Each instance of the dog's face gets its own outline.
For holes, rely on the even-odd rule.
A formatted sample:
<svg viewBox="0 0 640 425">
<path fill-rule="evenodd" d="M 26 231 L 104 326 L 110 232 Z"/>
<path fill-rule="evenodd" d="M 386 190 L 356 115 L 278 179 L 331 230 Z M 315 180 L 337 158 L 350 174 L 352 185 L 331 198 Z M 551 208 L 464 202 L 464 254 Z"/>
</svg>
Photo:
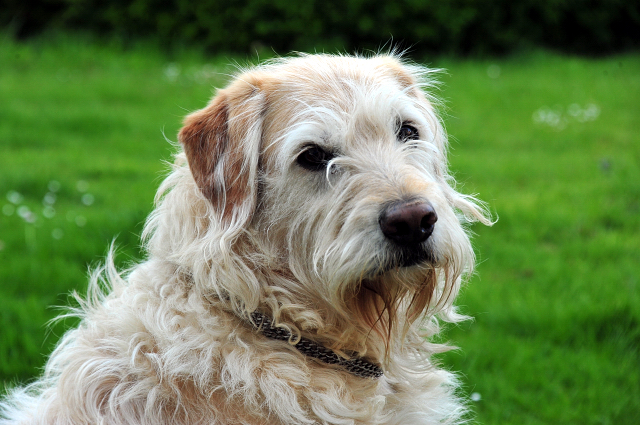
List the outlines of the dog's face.
<svg viewBox="0 0 640 425">
<path fill-rule="evenodd" d="M 473 251 L 460 219 L 464 218 L 486 220 L 471 198 L 458 194 L 452 187 L 446 164 L 446 136 L 432 105 L 422 91 L 427 71 L 416 67 L 406 67 L 393 57 L 356 58 L 320 55 L 289 59 L 244 73 L 227 88 L 220 91 L 208 107 L 189 116 L 180 134 L 193 176 L 204 196 L 212 203 L 217 213 L 211 220 L 229 234 L 238 235 L 245 257 L 268 256 L 269 268 L 290 276 L 286 290 L 300 298 L 296 301 L 324 310 L 334 310 L 352 321 L 354 316 L 370 328 L 381 323 L 389 328 L 400 309 L 410 322 L 429 309 L 442 304 L 456 290 L 461 274 L 473 267 Z"/>
</svg>

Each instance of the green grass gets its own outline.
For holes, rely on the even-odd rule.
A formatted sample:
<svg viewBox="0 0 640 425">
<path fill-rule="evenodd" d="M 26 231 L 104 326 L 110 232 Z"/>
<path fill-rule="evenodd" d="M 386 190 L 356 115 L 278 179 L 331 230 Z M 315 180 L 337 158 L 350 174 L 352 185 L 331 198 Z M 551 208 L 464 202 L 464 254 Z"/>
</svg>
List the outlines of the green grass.
<svg viewBox="0 0 640 425">
<path fill-rule="evenodd" d="M 478 393 L 482 399 L 471 404 L 479 424 L 636 424 L 640 419 L 640 141 L 640 54 L 593 60 L 563 57 L 540 52 L 494 61 L 435 60 L 431 65 L 448 69 L 440 95 L 447 101 L 446 120 L 451 139 L 451 164 L 464 192 L 479 194 L 500 218 L 494 227 L 473 226 L 479 261 L 477 273 L 458 299 L 463 311 L 476 319 L 447 331 L 446 338 L 462 348 L 443 357 L 444 364 L 462 374 L 465 394 Z M 8 40 L 0 41 L 0 228 L 0 377 L 5 383 L 26 382 L 37 374 L 66 323 L 47 328 L 46 323 L 58 313 L 52 306 L 68 304 L 68 292 L 86 287 L 87 268 L 100 260 L 116 236 L 121 267 L 143 256 L 137 246 L 144 219 L 151 210 L 154 193 L 174 149 L 165 137 L 173 141 L 185 112 L 204 106 L 214 86 L 223 84 L 228 58 L 209 58 L 199 53 L 181 52 L 170 57 L 149 44 L 123 49 L 116 46 L 56 37 L 19 44 Z M 55 186 L 55 216 L 43 216 L 44 196 Z M 24 205 L 38 217 L 30 224 L 17 214 Z"/>
<path fill-rule="evenodd" d="M 6 39 L 0 42 L 0 186 L 0 276 L 0 379 L 25 381 L 35 374 L 44 361 L 41 352 L 50 352 L 64 326 L 54 326 L 50 336 L 45 323 L 60 312 L 51 306 L 67 305 L 70 289 L 86 287 L 88 265 L 97 263 L 115 237 L 120 248 L 119 261 L 124 266 L 142 255 L 137 248 L 143 222 L 151 209 L 155 190 L 167 168 L 162 161 L 170 160 L 174 148 L 164 137 L 174 140 L 182 119 L 187 112 L 203 106 L 212 93 L 212 84 L 220 83 L 224 78 L 212 72 L 212 66 L 221 71 L 225 68 L 215 62 L 209 65 L 197 54 L 183 54 L 168 59 L 150 45 L 137 46 L 127 53 L 115 46 L 93 44 L 67 37 L 59 37 L 52 40 L 40 40 L 24 44 L 16 44 Z M 43 217 L 44 201 L 52 181 L 59 185 L 54 204 L 55 215 L 51 219 Z M 34 223 L 28 223 L 17 214 L 20 206 L 29 208 L 38 217 Z M 15 191 L 24 199 L 13 205 L 6 196 Z M 82 195 L 94 197 L 90 206 L 82 202 Z"/>
<path fill-rule="evenodd" d="M 494 79 L 487 77 L 488 62 L 457 62 L 437 64 L 449 68 L 444 94 L 450 105 L 449 131 L 455 138 L 451 163 L 466 190 L 479 193 L 500 216 L 493 228 L 476 227 L 475 245 L 481 261 L 477 276 L 458 301 L 465 311 L 476 317 L 476 321 L 453 330 L 447 335 L 463 349 L 447 356 L 447 362 L 464 373 L 467 391 L 479 393 L 483 399 L 474 406 L 480 421 L 489 424 L 632 424 L 640 422 L 640 126 L 640 78 L 640 57 L 631 55 L 599 60 L 589 60 L 536 54 L 499 61 L 500 76 Z M 559 111 L 566 122 L 552 125 L 534 120 L 543 107 Z M 580 115 L 575 103 L 583 111 L 596 104 L 599 114 Z"/>
</svg>

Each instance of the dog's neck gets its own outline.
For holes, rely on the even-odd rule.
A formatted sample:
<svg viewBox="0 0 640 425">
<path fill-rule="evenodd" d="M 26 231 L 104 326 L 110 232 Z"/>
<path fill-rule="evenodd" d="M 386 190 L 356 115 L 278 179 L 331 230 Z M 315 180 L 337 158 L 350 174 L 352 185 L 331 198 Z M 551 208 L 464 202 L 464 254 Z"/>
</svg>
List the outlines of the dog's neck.
<svg viewBox="0 0 640 425">
<path fill-rule="evenodd" d="M 291 344 L 299 351 L 308 356 L 319 360 L 324 363 L 341 367 L 357 377 L 366 378 L 378 378 L 383 375 L 383 371 L 380 366 L 370 362 L 361 358 L 354 358 L 346 359 L 329 349 L 307 338 L 300 337 L 297 343 Z M 284 341 L 291 341 L 292 336 L 291 332 L 282 327 L 274 326 L 272 322 L 268 317 L 258 311 L 251 313 L 250 318 L 253 326 L 264 335 L 269 338 Z"/>
</svg>

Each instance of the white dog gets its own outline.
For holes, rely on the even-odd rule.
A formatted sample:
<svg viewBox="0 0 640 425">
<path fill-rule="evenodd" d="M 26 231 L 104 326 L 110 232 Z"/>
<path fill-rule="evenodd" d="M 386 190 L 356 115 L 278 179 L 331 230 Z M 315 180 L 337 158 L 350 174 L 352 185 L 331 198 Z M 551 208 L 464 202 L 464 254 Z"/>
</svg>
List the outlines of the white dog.
<svg viewBox="0 0 640 425">
<path fill-rule="evenodd" d="M 447 138 L 432 102 L 421 88 L 431 86 L 430 70 L 404 64 L 394 56 L 356 57 L 313 55 L 278 60 L 242 73 L 205 108 L 188 116 L 178 136 L 184 152 L 178 154 L 172 171 L 159 190 L 156 209 L 149 217 L 144 234 L 149 258 L 126 274 L 117 273 L 110 256 L 105 267 L 93 274 L 89 295 L 75 313 L 83 319 L 79 327 L 66 333 L 48 362 L 43 378 L 25 388 L 12 390 L 0 406 L 5 424 L 441 424 L 464 421 L 465 407 L 455 394 L 455 376 L 437 367 L 431 356 L 448 348 L 427 339 L 438 332 L 438 320 L 452 322 L 462 319 L 451 305 L 463 277 L 472 271 L 474 255 L 464 224 L 475 220 L 491 224 L 479 201 L 457 192 L 446 165 Z"/>
</svg>

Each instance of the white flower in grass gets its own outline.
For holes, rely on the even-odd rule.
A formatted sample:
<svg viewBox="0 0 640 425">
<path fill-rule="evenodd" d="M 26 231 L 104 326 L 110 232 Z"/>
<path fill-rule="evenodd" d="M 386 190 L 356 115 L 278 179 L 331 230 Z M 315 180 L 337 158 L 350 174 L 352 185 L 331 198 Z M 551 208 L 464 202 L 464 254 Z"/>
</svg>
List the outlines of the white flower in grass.
<svg viewBox="0 0 640 425">
<path fill-rule="evenodd" d="M 44 217 L 49 219 L 53 218 L 56 214 L 56 213 L 55 209 L 51 206 L 47 206 L 43 209 L 42 213 Z"/>
<path fill-rule="evenodd" d="M 194 81 L 199 84 L 203 84 L 207 83 L 210 79 L 216 75 L 216 71 L 214 67 L 209 64 L 205 64 L 199 69 L 194 70 L 193 75 Z"/>
<path fill-rule="evenodd" d="M 181 72 L 180 67 L 178 64 L 172 63 L 170 63 L 165 66 L 164 70 L 164 74 L 168 81 L 175 82 L 178 78 Z"/>
<path fill-rule="evenodd" d="M 532 116 L 534 122 L 538 124 L 543 124 L 561 130 L 571 121 L 576 121 L 580 123 L 583 123 L 596 120 L 600 114 L 600 108 L 595 104 L 591 103 L 584 106 L 584 109 L 579 103 L 571 103 L 566 109 L 566 115 L 563 111 L 563 108 L 558 105 L 552 109 L 544 106 L 535 111 Z"/>
<path fill-rule="evenodd" d="M 55 193 L 53 192 L 48 192 L 44 197 L 42 203 L 43 201 L 43 205 L 48 206 L 55 204 L 57 197 Z"/>
<path fill-rule="evenodd" d="M 15 191 L 12 190 L 7 193 L 7 199 L 12 203 L 16 205 L 21 203 L 22 202 L 24 198 L 19 192 Z"/>
<path fill-rule="evenodd" d="M 28 206 L 24 205 L 21 205 L 17 210 L 19 216 L 24 219 L 24 218 L 30 214 L 31 214 L 31 212 Z"/>
<path fill-rule="evenodd" d="M 19 216 L 28 223 L 34 223 L 36 220 L 37 216 L 30 210 L 28 206 L 24 205 L 23 205 L 19 207 L 17 211 Z"/>
<path fill-rule="evenodd" d="M 587 106 L 586 104 L 586 108 L 584 111 L 584 117 L 586 121 L 592 121 L 596 119 L 597 119 L 601 112 L 599 107 L 595 104 L 588 104 Z"/>
<path fill-rule="evenodd" d="M 582 113 L 582 109 L 579 104 L 575 103 L 572 103 L 568 108 L 568 112 L 572 117 L 576 118 Z"/>
<path fill-rule="evenodd" d="M 532 116 L 533 121 L 539 124 L 542 124 L 559 129 L 563 129 L 566 125 L 566 120 L 563 116 L 562 112 L 558 106 L 552 109 L 546 106 L 543 106 L 534 112 Z"/>
<path fill-rule="evenodd" d="M 568 110 L 568 114 L 575 118 L 578 122 L 582 122 L 592 121 L 596 119 L 600 114 L 600 109 L 597 105 L 592 103 L 586 105 L 583 109 L 578 103 L 574 103 L 569 106 Z"/>
<path fill-rule="evenodd" d="M 61 185 L 58 181 L 54 180 L 53 180 L 48 183 L 48 188 L 50 192 L 54 192 L 54 193 L 60 190 L 61 186 Z"/>
<path fill-rule="evenodd" d="M 80 215 L 79 215 L 75 217 L 75 222 L 78 227 L 83 227 L 86 225 L 87 221 L 85 217 Z"/>
<path fill-rule="evenodd" d="M 499 65 L 495 64 L 492 64 L 487 67 L 487 74 L 490 78 L 495 79 L 499 77 L 501 73 L 501 69 Z"/>
<path fill-rule="evenodd" d="M 89 206 L 93 204 L 95 199 L 93 195 L 88 193 L 87 193 L 83 195 L 81 199 L 83 204 L 87 206 Z"/>
<path fill-rule="evenodd" d="M 480 393 L 476 392 L 474 392 L 470 395 L 470 399 L 475 402 L 479 402 L 481 399 L 482 398 Z"/>
</svg>

